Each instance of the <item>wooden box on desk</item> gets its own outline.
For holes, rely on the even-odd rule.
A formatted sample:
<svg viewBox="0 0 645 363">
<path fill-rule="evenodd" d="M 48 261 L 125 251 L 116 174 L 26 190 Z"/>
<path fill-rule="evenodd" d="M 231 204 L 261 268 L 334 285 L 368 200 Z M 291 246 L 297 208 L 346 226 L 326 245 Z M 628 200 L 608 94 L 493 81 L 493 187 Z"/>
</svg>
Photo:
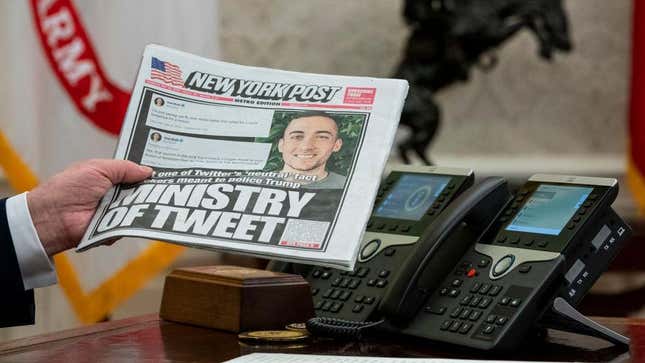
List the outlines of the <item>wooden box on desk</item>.
<svg viewBox="0 0 645 363">
<path fill-rule="evenodd" d="M 236 266 L 205 266 L 175 269 L 166 278 L 163 293 L 160 314 L 161 318 L 172 321 L 236 332 L 267 329 L 283 329 L 286 324 L 305 321 L 314 316 L 313 306 L 309 284 L 301 276 Z"/>
</svg>

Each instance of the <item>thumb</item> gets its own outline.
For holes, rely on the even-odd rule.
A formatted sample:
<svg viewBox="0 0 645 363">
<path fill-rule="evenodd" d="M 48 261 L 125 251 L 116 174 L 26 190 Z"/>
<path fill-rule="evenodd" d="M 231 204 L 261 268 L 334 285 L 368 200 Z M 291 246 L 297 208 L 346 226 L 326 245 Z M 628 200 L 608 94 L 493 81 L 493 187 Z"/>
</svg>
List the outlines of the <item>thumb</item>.
<svg viewBox="0 0 645 363">
<path fill-rule="evenodd" d="M 113 185 L 124 183 L 128 184 L 142 181 L 150 177 L 152 174 L 153 169 L 147 166 L 143 166 L 127 160 L 120 160 L 101 159 L 93 161 L 94 167 L 107 177 Z"/>
</svg>

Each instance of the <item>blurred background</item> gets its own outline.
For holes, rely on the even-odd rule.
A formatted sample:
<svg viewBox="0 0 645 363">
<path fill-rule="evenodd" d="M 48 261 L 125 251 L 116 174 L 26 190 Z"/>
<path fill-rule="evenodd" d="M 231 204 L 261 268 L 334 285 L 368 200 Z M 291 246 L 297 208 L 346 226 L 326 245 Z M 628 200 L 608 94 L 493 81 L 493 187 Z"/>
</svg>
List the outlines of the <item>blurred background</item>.
<svg viewBox="0 0 645 363">
<path fill-rule="evenodd" d="M 31 187 L 77 159 L 112 156 L 117 135 L 103 130 L 73 102 L 75 81 L 72 66 L 61 62 L 56 50 L 79 36 L 85 46 L 81 53 L 96 61 L 90 64 L 103 80 L 126 93 L 134 81 L 144 45 L 156 43 L 227 62 L 305 72 L 382 77 L 392 77 L 401 62 L 413 27 L 403 17 L 404 0 L 306 1 L 269 0 L 171 1 L 56 1 L 48 9 L 38 1 L 12 0 L 0 2 L 0 20 L 4 25 L 0 43 L 4 66 L 0 71 L 0 174 L 0 198 Z M 570 52 L 555 52 L 549 62 L 539 57 L 540 47 L 533 32 L 523 28 L 486 54 L 496 59 L 495 67 L 473 66 L 468 71 L 468 81 L 451 83 L 431 95 L 441 111 L 441 123 L 426 154 L 438 165 L 474 168 L 477 176 L 500 175 L 521 182 L 536 172 L 607 176 L 619 178 L 622 192 L 614 206 L 635 228 L 635 236 L 642 235 L 636 203 L 626 182 L 631 143 L 635 142 L 629 131 L 633 7 L 632 0 L 563 0 L 563 9 L 568 17 L 568 31 L 573 48 Z M 37 290 L 37 325 L 0 330 L 0 341 L 79 326 L 97 321 L 158 312 L 164 276 L 175 266 L 239 263 L 261 266 L 261 261 L 127 239 L 109 248 L 102 247 L 83 254 L 69 253 L 56 257 L 59 285 Z M 616 268 L 600 280 L 589 299 L 585 312 L 606 315 L 639 315 L 643 301 L 638 292 L 645 284 L 645 275 L 638 271 L 639 264 L 618 258 Z M 620 297 L 629 297 L 630 304 L 609 313 L 604 301 L 620 301 Z M 403 143 L 411 134 L 410 129 L 401 126 L 396 140 Z M 398 150 L 392 151 L 389 166 L 403 162 Z M 93 58 L 88 56 L 87 45 L 93 46 Z M 61 77 L 66 78 L 73 91 L 65 87 Z M 419 157 L 411 156 L 411 163 L 420 163 Z M 61 33 L 50 35 L 56 25 Z"/>
</svg>

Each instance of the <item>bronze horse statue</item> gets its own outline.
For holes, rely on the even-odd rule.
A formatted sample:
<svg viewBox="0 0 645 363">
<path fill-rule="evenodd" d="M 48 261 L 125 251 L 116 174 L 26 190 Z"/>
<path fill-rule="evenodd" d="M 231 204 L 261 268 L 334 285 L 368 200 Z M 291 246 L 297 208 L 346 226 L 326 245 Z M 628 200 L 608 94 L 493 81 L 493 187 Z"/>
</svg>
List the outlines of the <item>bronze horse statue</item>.
<svg viewBox="0 0 645 363">
<path fill-rule="evenodd" d="M 476 66 L 485 71 L 489 70 L 497 64 L 493 51 L 522 29 L 527 28 L 535 37 L 539 46 L 539 57 L 549 61 L 556 51 L 569 52 L 572 47 L 569 32 L 568 19 L 561 0 L 405 0 L 403 15 L 411 30 L 403 56 L 394 77 L 409 80 L 410 90 L 402 114 L 400 123 L 410 128 L 411 134 L 398 146 L 401 157 L 405 163 L 410 163 L 409 152 L 414 152 L 426 165 L 432 163 L 425 153 L 438 128 L 441 116 L 440 109 L 432 96 L 443 88 L 454 83 L 468 81 L 471 67 Z"/>
</svg>

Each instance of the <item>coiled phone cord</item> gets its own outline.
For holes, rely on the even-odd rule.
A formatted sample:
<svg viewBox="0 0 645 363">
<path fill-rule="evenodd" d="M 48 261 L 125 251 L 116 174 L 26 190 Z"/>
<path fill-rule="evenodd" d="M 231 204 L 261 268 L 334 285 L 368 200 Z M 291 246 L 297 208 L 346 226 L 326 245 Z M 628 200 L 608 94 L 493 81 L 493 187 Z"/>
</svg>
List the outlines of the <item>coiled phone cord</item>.
<svg viewBox="0 0 645 363">
<path fill-rule="evenodd" d="M 364 335 L 367 329 L 377 326 L 383 323 L 384 319 L 374 322 L 362 322 L 326 317 L 315 317 L 308 320 L 306 323 L 307 330 L 312 334 L 318 336 L 330 337 L 344 339 L 361 339 Z"/>
</svg>

